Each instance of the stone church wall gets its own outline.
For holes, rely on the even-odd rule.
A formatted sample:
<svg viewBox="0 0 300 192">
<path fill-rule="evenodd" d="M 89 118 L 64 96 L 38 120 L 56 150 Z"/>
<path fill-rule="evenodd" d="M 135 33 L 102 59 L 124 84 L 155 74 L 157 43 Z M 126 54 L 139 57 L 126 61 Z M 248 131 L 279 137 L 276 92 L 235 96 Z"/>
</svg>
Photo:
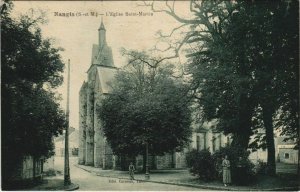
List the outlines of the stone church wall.
<svg viewBox="0 0 300 192">
<path fill-rule="evenodd" d="M 94 99 L 92 87 L 91 86 L 89 81 L 89 84 L 87 92 L 87 114 L 86 123 L 87 127 L 86 136 L 86 158 L 85 165 L 94 165 L 94 120 L 93 122 L 94 114 Z"/>
<path fill-rule="evenodd" d="M 80 106 L 79 113 L 79 153 L 78 163 L 81 164 L 85 164 L 86 144 L 86 125 L 87 101 L 87 96 L 86 87 L 87 83 L 84 82 L 84 83 L 80 91 L 79 100 L 79 108 Z"/>
</svg>

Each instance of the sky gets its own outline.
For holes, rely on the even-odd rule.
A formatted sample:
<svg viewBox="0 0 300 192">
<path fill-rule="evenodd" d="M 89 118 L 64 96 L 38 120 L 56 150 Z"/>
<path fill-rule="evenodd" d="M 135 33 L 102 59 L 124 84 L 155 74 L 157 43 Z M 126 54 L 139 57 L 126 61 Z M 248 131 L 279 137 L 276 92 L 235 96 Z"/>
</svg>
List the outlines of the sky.
<svg viewBox="0 0 300 192">
<path fill-rule="evenodd" d="M 108 44 L 112 49 L 115 67 L 122 67 L 125 63 L 127 59 L 121 56 L 120 51 L 122 47 L 129 50 L 133 49 L 141 51 L 151 49 L 156 43 L 158 39 L 156 33 L 160 30 L 165 34 L 169 34 L 174 28 L 182 25 L 173 18 L 165 13 L 152 12 L 149 7 L 137 6 L 143 2 L 131 1 L 58 1 L 14 1 L 13 15 L 27 14 L 29 9 L 42 10 L 46 12 L 47 24 L 41 25 L 43 38 L 53 38 L 54 46 L 65 48 L 61 53 L 62 59 L 66 64 L 69 58 L 71 62 L 70 93 L 70 125 L 78 130 L 79 122 L 79 91 L 82 84 L 87 78 L 87 71 L 91 64 L 91 60 L 92 44 L 97 44 L 98 40 L 98 29 L 101 22 L 101 18 L 100 14 L 103 14 L 102 18 L 106 29 L 106 39 Z M 176 13 L 185 18 L 190 18 L 188 10 L 189 6 L 189 1 L 180 1 L 175 4 Z M 62 98 L 60 102 L 62 109 L 66 109 L 67 87 L 67 74 L 65 69 L 64 77 L 65 81 L 56 91 L 61 94 Z M 147 16 L 128 16 L 127 14 L 142 12 Z M 161 2 L 156 2 L 156 7 L 162 7 L 166 5 Z M 98 16 L 92 16 L 91 12 L 98 13 Z M 61 15 L 70 15 L 68 16 L 59 16 Z"/>
</svg>

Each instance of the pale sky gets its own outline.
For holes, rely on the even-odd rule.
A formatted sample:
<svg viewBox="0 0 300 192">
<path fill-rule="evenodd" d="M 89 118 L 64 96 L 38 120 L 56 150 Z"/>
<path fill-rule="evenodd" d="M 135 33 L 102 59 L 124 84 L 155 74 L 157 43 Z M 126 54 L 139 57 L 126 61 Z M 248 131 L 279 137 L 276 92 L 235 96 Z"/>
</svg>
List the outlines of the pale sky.
<svg viewBox="0 0 300 192">
<path fill-rule="evenodd" d="M 48 23 L 41 26 L 43 36 L 49 38 L 55 38 L 55 47 L 61 47 L 65 49 L 61 54 L 63 60 L 67 65 L 67 59 L 71 60 L 70 114 L 70 126 L 77 129 L 79 125 L 79 91 L 82 84 L 87 77 L 86 73 L 91 63 L 91 58 L 92 44 L 97 44 L 98 40 L 98 30 L 101 20 L 101 16 L 91 16 L 91 12 L 96 12 L 104 14 L 103 20 L 106 30 L 106 37 L 108 45 L 112 48 L 115 66 L 120 67 L 125 64 L 126 59 L 121 56 L 119 51 L 121 47 L 128 49 L 147 50 L 153 47 L 157 41 L 155 33 L 160 30 L 166 34 L 170 33 L 172 29 L 181 25 L 175 19 L 164 13 L 154 13 L 149 8 L 137 6 L 137 2 L 127 1 L 118 2 L 118 1 L 105 2 L 97 1 L 39 1 L 13 1 L 14 6 L 13 13 L 15 15 L 27 12 L 30 8 L 39 9 L 47 11 Z M 189 16 L 189 1 L 176 2 L 176 11 L 185 18 Z M 62 95 L 61 108 L 66 109 L 66 93 L 67 77 L 64 73 L 65 80 L 62 86 L 57 91 Z M 153 16 L 125 16 L 126 12 L 140 12 L 153 13 Z M 55 16 L 55 12 L 64 13 L 74 13 L 75 16 L 64 17 L 60 16 Z M 108 12 L 123 14 L 123 16 L 110 16 Z M 82 16 L 87 12 L 88 16 Z M 77 15 L 81 12 L 81 16 Z"/>
</svg>

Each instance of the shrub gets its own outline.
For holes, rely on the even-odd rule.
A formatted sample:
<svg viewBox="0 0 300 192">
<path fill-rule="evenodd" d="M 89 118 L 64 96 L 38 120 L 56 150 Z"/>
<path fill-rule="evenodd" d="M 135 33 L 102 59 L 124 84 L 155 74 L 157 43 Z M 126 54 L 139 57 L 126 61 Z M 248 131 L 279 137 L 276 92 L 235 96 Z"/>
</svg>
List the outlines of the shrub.
<svg viewBox="0 0 300 192">
<path fill-rule="evenodd" d="M 72 156 L 78 156 L 79 149 L 77 148 L 72 148 Z"/>
<path fill-rule="evenodd" d="M 265 175 L 267 170 L 267 163 L 262 161 L 263 160 L 258 160 L 256 167 L 255 166 L 256 172 L 255 170 L 256 174 L 258 174 Z"/>
<path fill-rule="evenodd" d="M 54 169 L 50 169 L 46 171 L 42 174 L 45 176 L 56 176 L 56 171 Z"/>
<path fill-rule="evenodd" d="M 224 156 L 227 155 L 231 165 L 231 171 L 232 179 L 233 183 L 243 185 L 248 183 L 248 184 L 254 180 L 254 175 L 255 175 L 253 170 L 254 166 L 254 164 L 248 159 L 249 153 L 248 151 L 241 149 L 237 147 L 229 146 L 225 146 L 227 147 L 222 148 L 214 153 L 213 158 L 216 163 L 214 164 L 219 165 L 220 165 Z M 219 175 L 220 180 L 221 179 L 223 175 Z"/>
<path fill-rule="evenodd" d="M 214 179 L 216 174 L 215 168 L 214 161 L 210 152 L 206 149 L 201 151 L 193 150 L 187 153 L 186 156 L 187 166 L 188 166 L 191 173 L 206 181 Z"/>
</svg>

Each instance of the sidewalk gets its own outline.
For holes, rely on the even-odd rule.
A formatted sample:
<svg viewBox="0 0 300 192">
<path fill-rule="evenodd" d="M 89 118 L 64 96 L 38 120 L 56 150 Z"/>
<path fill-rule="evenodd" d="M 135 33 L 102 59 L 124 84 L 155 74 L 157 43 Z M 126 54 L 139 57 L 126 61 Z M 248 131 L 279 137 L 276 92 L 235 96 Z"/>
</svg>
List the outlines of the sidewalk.
<svg viewBox="0 0 300 192">
<path fill-rule="evenodd" d="M 75 190 L 79 188 L 80 187 L 76 184 L 71 183 L 71 185 L 65 186 L 64 185 L 64 181 L 62 176 L 57 176 L 53 177 L 48 177 L 44 178 L 42 184 L 40 184 L 34 187 L 25 189 L 23 190 L 32 191 L 71 191 Z"/>
<path fill-rule="evenodd" d="M 286 181 L 278 182 L 278 178 L 275 178 L 271 181 L 268 180 L 267 184 L 259 182 L 255 185 L 247 186 L 229 186 L 225 187 L 220 181 L 206 182 L 200 181 L 197 177 L 193 176 L 186 170 L 175 170 L 152 170 L 150 174 L 150 180 L 145 180 L 145 176 L 143 173 L 139 173 L 135 174 L 135 180 L 139 180 L 145 182 L 152 182 L 157 183 L 177 185 L 193 187 L 205 189 L 216 190 L 220 190 L 227 191 L 225 190 L 236 191 L 244 191 L 255 190 L 253 191 L 262 190 L 274 191 L 299 190 L 296 183 L 292 187 L 288 185 Z M 129 179 L 128 171 L 108 170 L 103 170 L 99 168 L 81 165 L 75 165 L 75 166 L 98 176 L 105 177 L 117 178 L 122 179 Z"/>
</svg>

